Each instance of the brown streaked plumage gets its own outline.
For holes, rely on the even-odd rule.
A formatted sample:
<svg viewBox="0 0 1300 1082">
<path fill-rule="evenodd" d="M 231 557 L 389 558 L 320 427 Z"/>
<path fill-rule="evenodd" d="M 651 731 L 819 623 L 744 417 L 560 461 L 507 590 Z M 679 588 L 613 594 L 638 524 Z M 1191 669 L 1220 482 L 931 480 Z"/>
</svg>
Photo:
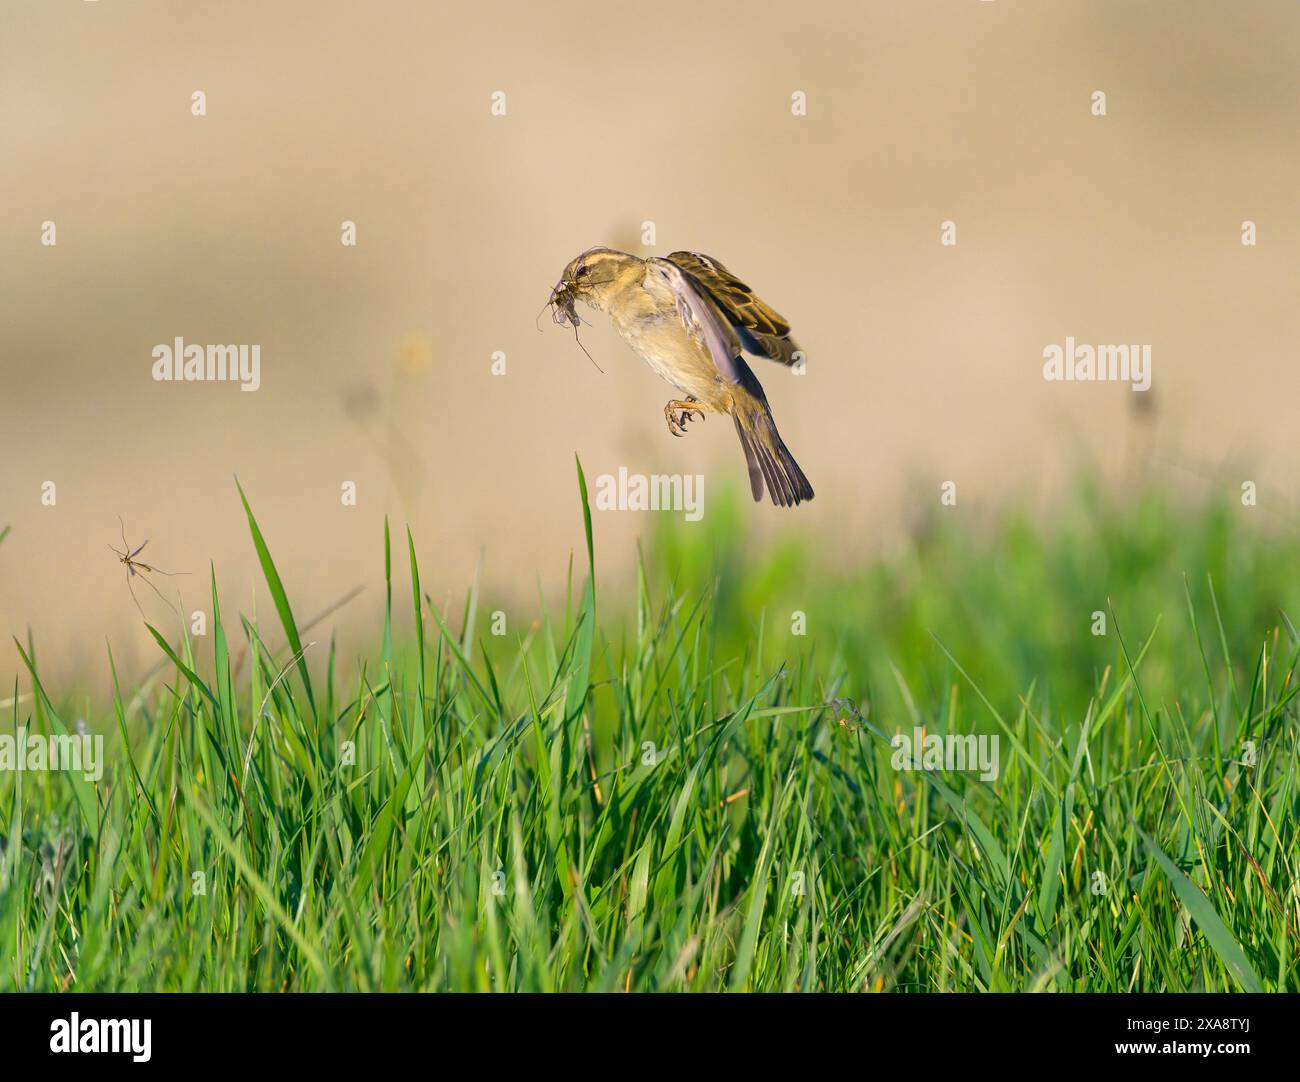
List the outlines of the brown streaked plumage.
<svg viewBox="0 0 1300 1082">
<path fill-rule="evenodd" d="M 666 258 L 644 259 L 607 248 L 593 248 L 571 261 L 551 295 L 551 303 L 576 326 L 574 303 L 579 300 L 609 315 L 619 333 L 659 376 L 684 394 L 664 406 L 670 433 L 683 436 L 687 423 L 711 412 L 731 414 L 746 458 L 754 500 L 761 500 L 765 486 L 774 504 L 788 507 L 813 498 L 814 490 L 779 436 L 761 384 L 744 360 L 742 351 L 790 365 L 799 358 L 788 323 L 718 261 L 697 252 L 674 252 Z"/>
</svg>

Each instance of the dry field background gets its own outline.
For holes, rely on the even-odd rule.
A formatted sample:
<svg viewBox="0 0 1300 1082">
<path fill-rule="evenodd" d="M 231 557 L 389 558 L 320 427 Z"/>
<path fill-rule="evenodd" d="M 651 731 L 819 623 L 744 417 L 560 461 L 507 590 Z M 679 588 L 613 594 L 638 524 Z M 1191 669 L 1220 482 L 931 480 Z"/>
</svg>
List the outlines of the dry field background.
<svg viewBox="0 0 1300 1082">
<path fill-rule="evenodd" d="M 381 604 L 377 554 L 383 515 L 414 528 L 430 593 L 460 595 L 481 552 L 489 590 L 531 605 L 538 580 L 556 586 L 580 537 L 572 508 L 574 451 L 592 476 L 609 471 L 706 472 L 710 491 L 744 481 L 741 455 L 728 425 L 709 425 L 673 441 L 659 413 L 667 391 L 602 324 L 585 332 L 601 376 L 564 331 L 533 319 L 564 262 L 594 243 L 640 251 L 641 222 L 656 222 L 658 254 L 687 246 L 719 256 L 792 320 L 811 361 L 806 378 L 760 369 L 784 435 L 819 491 L 815 503 L 793 514 L 750 508 L 756 546 L 782 530 L 824 537 L 835 560 L 872 555 L 936 502 L 938 481 L 953 478 L 972 523 L 1015 501 L 1047 507 L 1067 476 L 1088 461 L 1116 484 L 1154 475 L 1197 491 L 1256 479 L 1263 511 L 1290 516 L 1295 502 L 1300 158 L 1300 12 L 1292 2 L 976 2 L 655 5 L 530 4 L 18 2 L 0 2 L 0 525 L 14 528 L 0 551 L 0 636 L 34 634 L 48 679 L 102 684 L 107 636 L 127 673 L 155 660 L 112 554 L 119 514 L 161 567 L 188 570 L 186 605 L 201 606 L 211 560 L 231 605 L 248 610 L 259 578 L 232 475 L 250 492 L 303 618 L 362 581 L 371 588 L 339 616 L 345 627 L 368 625 Z M 1040 352 L 1069 334 L 1084 342 L 1150 342 L 1155 384 L 1143 412 L 1127 387 L 1045 384 Z M 152 382 L 151 347 L 180 335 L 193 342 L 261 343 L 262 390 Z M 599 515 L 596 525 L 605 576 L 626 569 L 650 516 Z M 358 247 L 339 245 L 342 220 L 358 222 Z M 359 507 L 340 506 L 342 481 L 359 484 Z M 1108 116 L 1089 115 L 1092 90 L 1108 93 Z M 57 248 L 38 243 L 43 220 L 57 222 Z M 1258 222 L 1259 245 L 1240 244 L 1242 220 Z M 44 480 L 58 482 L 57 508 L 38 502 Z M 807 92 L 808 116 L 791 116 L 791 91 Z M 958 223 L 956 247 L 938 243 L 945 218 Z M 507 92 L 508 116 L 489 115 L 494 90 Z M 493 351 L 506 351 L 508 376 L 489 375 Z M 190 94 L 206 91 L 208 116 L 191 116 Z"/>
</svg>

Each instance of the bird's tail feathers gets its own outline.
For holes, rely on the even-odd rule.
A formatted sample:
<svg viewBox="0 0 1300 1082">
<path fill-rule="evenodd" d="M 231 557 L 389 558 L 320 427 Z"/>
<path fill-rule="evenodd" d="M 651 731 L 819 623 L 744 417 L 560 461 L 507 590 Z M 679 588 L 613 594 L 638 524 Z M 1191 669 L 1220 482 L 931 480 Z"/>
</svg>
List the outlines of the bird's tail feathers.
<svg viewBox="0 0 1300 1082">
<path fill-rule="evenodd" d="M 814 492 L 811 485 L 779 435 L 766 402 L 758 401 L 739 409 L 732 415 L 747 463 L 753 497 L 756 502 L 761 500 L 765 484 L 772 502 L 778 506 L 793 506 L 813 498 Z"/>
</svg>

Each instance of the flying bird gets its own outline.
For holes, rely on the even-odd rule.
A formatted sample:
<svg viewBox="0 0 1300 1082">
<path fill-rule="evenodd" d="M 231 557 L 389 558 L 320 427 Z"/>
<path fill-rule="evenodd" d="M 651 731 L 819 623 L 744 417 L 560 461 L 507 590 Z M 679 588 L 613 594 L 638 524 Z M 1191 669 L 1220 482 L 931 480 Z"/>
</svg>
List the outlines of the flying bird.
<svg viewBox="0 0 1300 1082">
<path fill-rule="evenodd" d="M 696 252 L 680 251 L 663 258 L 643 258 L 600 246 L 582 253 L 567 265 L 549 300 L 558 322 L 578 326 L 576 300 L 608 315 L 625 341 L 660 377 L 683 393 L 683 398 L 670 400 L 663 410 L 671 434 L 683 436 L 688 422 L 711 412 L 731 415 L 746 458 L 753 499 L 760 502 L 765 484 L 771 501 L 778 506 L 792 506 L 813 498 L 814 490 L 779 435 L 762 386 L 742 356 L 742 351 L 790 366 L 801 358 L 787 322 L 717 260 Z"/>
</svg>

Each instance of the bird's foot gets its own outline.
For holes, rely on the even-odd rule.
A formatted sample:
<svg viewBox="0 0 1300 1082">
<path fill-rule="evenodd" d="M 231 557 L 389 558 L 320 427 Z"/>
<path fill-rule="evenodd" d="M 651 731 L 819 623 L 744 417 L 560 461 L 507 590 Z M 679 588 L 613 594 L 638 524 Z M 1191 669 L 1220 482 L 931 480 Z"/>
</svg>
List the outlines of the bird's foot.
<svg viewBox="0 0 1300 1082">
<path fill-rule="evenodd" d="M 669 401 L 664 408 L 664 413 L 670 433 L 679 437 L 685 435 L 687 423 L 696 417 L 702 422 L 705 418 L 704 410 L 700 408 L 695 398 L 684 401 Z"/>
</svg>

